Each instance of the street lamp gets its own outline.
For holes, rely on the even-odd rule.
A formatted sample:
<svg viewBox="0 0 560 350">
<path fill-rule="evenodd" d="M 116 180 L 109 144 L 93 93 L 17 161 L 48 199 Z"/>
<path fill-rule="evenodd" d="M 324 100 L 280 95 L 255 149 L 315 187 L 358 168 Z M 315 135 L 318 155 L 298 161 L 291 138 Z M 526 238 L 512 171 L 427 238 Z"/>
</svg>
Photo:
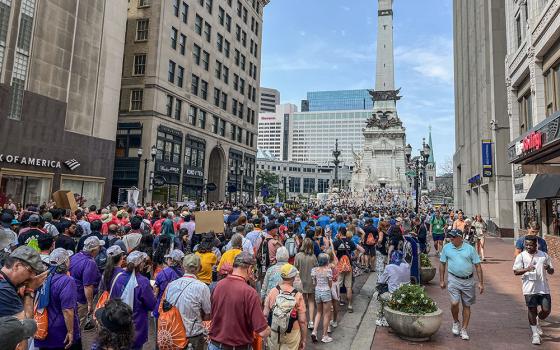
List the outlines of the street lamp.
<svg viewBox="0 0 560 350">
<path fill-rule="evenodd" d="M 423 139 L 423 147 L 420 151 L 420 155 L 415 157 L 411 158 L 412 154 L 412 147 L 408 144 L 405 148 L 405 154 L 407 161 L 407 167 L 409 171 L 413 173 L 413 175 L 409 175 L 409 184 L 412 185 L 412 178 L 414 181 L 414 188 L 416 195 L 415 207 L 415 211 L 418 215 L 419 208 L 420 196 L 420 181 L 422 181 L 422 189 L 426 189 L 426 168 L 429 157 L 430 149 L 429 145 L 425 144 L 425 139 Z"/>
<path fill-rule="evenodd" d="M 147 156 L 144 160 L 144 173 L 142 191 L 142 202 L 145 202 L 146 192 L 147 194 L 146 185 L 147 169 L 148 163 L 150 160 Z M 155 158 L 157 153 L 157 149 L 155 146 L 151 146 L 150 151 L 151 161 L 155 161 Z M 143 153 L 143 149 L 140 147 L 137 151 L 137 154 L 139 161 L 142 157 Z"/>
</svg>

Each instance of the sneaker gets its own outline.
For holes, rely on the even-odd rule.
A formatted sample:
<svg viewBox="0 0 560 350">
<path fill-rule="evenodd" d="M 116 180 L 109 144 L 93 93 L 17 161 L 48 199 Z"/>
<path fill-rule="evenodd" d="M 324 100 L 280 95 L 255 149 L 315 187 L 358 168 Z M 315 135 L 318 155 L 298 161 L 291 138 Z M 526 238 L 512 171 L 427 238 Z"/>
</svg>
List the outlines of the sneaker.
<svg viewBox="0 0 560 350">
<path fill-rule="evenodd" d="M 340 301 L 339 304 L 340 306 L 344 306 L 346 304 L 344 302 Z"/>
<path fill-rule="evenodd" d="M 541 336 L 544 334 L 542 329 L 540 325 L 537 325 L 537 333 L 540 337 Z"/>
<path fill-rule="evenodd" d="M 534 335 L 533 333 L 532 340 L 532 344 L 535 345 L 540 345 L 541 343 L 541 339 L 539 334 L 535 333 Z"/>
<path fill-rule="evenodd" d="M 317 335 L 313 333 L 311 335 L 312 341 L 313 343 L 317 343 L 318 342 L 317 337 Z"/>
<path fill-rule="evenodd" d="M 461 329 L 460 333 L 461 339 L 465 340 L 469 340 L 470 338 L 468 334 L 466 329 Z"/>
<path fill-rule="evenodd" d="M 333 341 L 333 340 L 334 339 L 329 336 L 323 336 L 322 340 L 320 340 L 324 343 L 329 343 Z"/>
<path fill-rule="evenodd" d="M 337 328 L 338 324 L 336 321 L 331 320 L 330 322 L 330 326 L 334 327 L 332 328 Z"/>
<path fill-rule="evenodd" d="M 352 305 L 349 305 L 348 308 L 347 307 L 349 313 L 353 313 L 353 309 Z"/>
<path fill-rule="evenodd" d="M 460 323 L 458 322 L 454 322 L 452 327 L 452 331 L 453 335 L 458 336 L 460 335 Z"/>
<path fill-rule="evenodd" d="M 314 322 L 310 321 L 309 323 L 308 321 L 308 329 L 313 329 L 314 327 Z"/>
</svg>

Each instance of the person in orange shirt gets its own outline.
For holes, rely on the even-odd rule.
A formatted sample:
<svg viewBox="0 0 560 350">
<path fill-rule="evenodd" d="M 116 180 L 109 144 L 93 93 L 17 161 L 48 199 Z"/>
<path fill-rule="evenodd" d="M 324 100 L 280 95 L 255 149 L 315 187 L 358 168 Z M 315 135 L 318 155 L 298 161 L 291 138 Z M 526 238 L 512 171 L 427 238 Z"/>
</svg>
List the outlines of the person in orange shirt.
<svg viewBox="0 0 560 350">
<path fill-rule="evenodd" d="M 458 212 L 458 217 L 453 224 L 453 229 L 456 229 L 461 231 L 462 232 L 464 231 L 465 225 L 465 221 L 463 217 L 463 212 L 461 211 Z"/>
<path fill-rule="evenodd" d="M 221 258 L 217 268 L 218 272 L 219 278 L 220 279 L 227 276 L 227 275 L 232 273 L 233 269 L 233 264 L 236 256 L 242 252 L 242 244 L 243 236 L 240 234 L 234 234 L 231 239 L 232 248 L 224 253 Z"/>
</svg>

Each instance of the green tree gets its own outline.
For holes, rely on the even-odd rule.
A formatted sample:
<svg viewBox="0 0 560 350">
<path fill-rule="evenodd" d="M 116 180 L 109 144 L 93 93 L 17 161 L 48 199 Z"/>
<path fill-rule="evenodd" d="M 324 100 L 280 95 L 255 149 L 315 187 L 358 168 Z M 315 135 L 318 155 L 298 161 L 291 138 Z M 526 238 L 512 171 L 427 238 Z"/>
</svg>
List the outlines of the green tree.
<svg viewBox="0 0 560 350">
<path fill-rule="evenodd" d="M 256 182 L 257 189 L 260 195 L 262 187 L 268 188 L 269 193 L 269 197 L 275 197 L 277 193 L 278 189 L 279 176 L 276 174 L 267 170 L 258 170 L 257 173 L 257 184 Z"/>
</svg>

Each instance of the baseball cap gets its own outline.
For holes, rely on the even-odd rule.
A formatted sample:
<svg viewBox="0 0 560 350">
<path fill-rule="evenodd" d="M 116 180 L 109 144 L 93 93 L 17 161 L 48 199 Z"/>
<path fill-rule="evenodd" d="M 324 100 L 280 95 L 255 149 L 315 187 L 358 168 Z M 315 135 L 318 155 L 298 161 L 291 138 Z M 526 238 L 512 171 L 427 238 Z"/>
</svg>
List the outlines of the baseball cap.
<svg viewBox="0 0 560 350">
<path fill-rule="evenodd" d="M 148 258 L 148 256 L 146 253 L 138 251 L 133 251 L 128 255 L 126 260 L 128 265 L 129 264 L 131 263 L 137 266 L 139 265 Z"/>
<path fill-rule="evenodd" d="M 32 337 L 36 333 L 37 329 L 37 322 L 33 319 L 28 319 L 20 320 L 13 316 L 6 316 L 4 317 L 0 317 L 0 340 L 2 338 L 3 348 L 8 349 L 15 349 L 18 344 L 23 340 Z"/>
<path fill-rule="evenodd" d="M 116 256 L 120 254 L 124 253 L 120 246 L 116 245 L 112 245 L 114 246 L 109 247 L 106 252 L 107 256 L 112 257 Z"/>
<path fill-rule="evenodd" d="M 250 253 L 243 251 L 235 257 L 234 262 L 234 266 L 244 265 L 248 266 L 257 264 L 255 259 Z"/>
<path fill-rule="evenodd" d="M 461 231 L 456 229 L 452 229 L 454 230 L 450 230 L 447 234 L 448 239 L 449 238 L 462 237 L 463 235 Z"/>
<path fill-rule="evenodd" d="M 67 261 L 68 261 L 71 255 L 71 251 L 66 250 L 62 248 L 57 248 L 53 250 L 49 256 L 49 260 L 52 265 L 56 265 L 57 266 L 61 265 Z"/>
<path fill-rule="evenodd" d="M 286 264 L 282 266 L 280 270 L 281 276 L 283 279 L 287 279 L 294 278 L 297 276 L 298 272 L 297 268 L 290 264 Z"/>
<path fill-rule="evenodd" d="M 89 236 L 84 242 L 84 250 L 89 251 L 101 246 L 105 245 L 104 244 L 98 237 L 94 236 Z"/>
<path fill-rule="evenodd" d="M 182 263 L 183 264 L 183 268 L 187 269 L 188 268 L 197 268 L 201 265 L 201 261 L 199 256 L 195 254 L 191 254 L 184 256 Z"/>
<path fill-rule="evenodd" d="M 40 223 L 41 219 L 39 215 L 35 214 L 31 214 L 27 220 L 28 223 Z"/>
<path fill-rule="evenodd" d="M 11 225 L 19 225 L 22 223 L 16 219 L 13 219 L 11 223 Z"/>
<path fill-rule="evenodd" d="M 40 257 L 39 253 L 31 247 L 27 246 L 20 246 L 11 253 L 9 257 L 15 258 L 22 261 L 26 263 L 38 274 L 45 272 L 46 268 Z"/>
<path fill-rule="evenodd" d="M 43 219 L 48 222 L 50 222 L 53 218 L 53 216 L 51 212 L 47 212 L 43 214 Z"/>
<path fill-rule="evenodd" d="M 181 250 L 175 249 L 168 254 L 163 257 L 167 258 L 171 258 L 174 261 L 180 262 L 184 257 L 185 255 Z"/>
</svg>

